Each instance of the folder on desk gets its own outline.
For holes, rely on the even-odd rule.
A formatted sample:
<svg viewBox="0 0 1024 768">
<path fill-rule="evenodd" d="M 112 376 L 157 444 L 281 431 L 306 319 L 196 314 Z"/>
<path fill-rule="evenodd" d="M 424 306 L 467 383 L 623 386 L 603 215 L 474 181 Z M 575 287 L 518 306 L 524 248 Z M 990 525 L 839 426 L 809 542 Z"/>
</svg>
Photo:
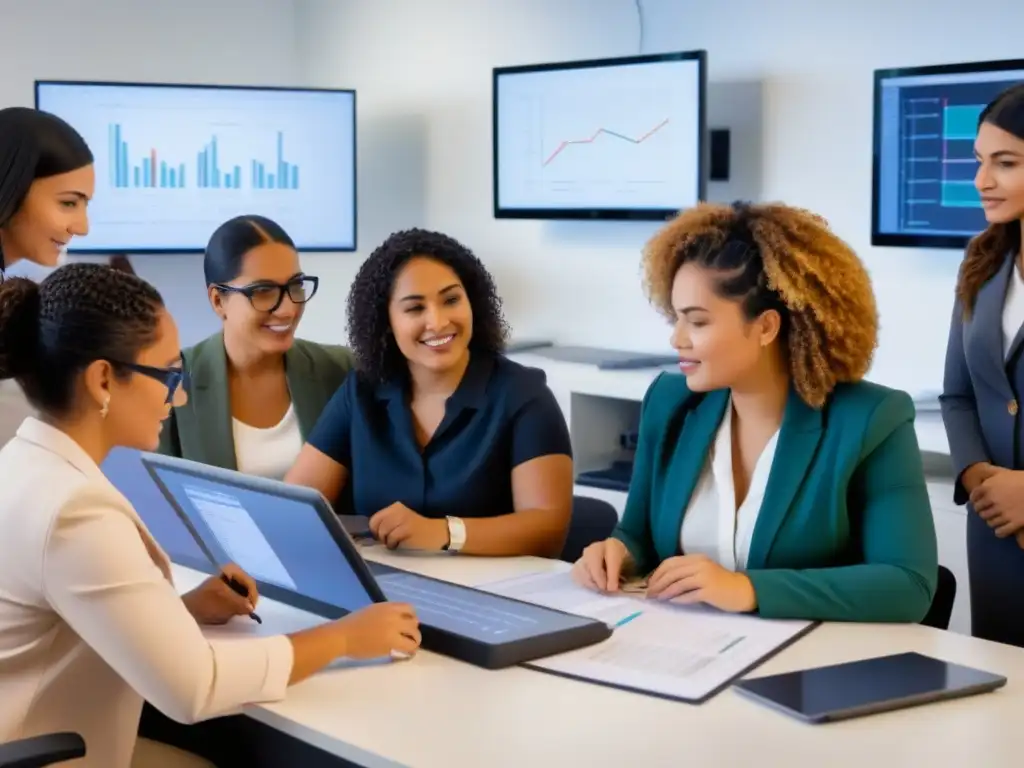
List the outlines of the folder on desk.
<svg viewBox="0 0 1024 768">
<path fill-rule="evenodd" d="M 628 617 L 628 621 L 608 621 L 614 628 L 611 638 L 588 647 L 524 663 L 525 667 L 582 681 L 688 703 L 703 703 L 817 626 L 818 622 L 763 619 L 753 615 L 727 613 L 705 606 L 683 606 L 643 599 L 638 596 L 605 596 L 574 585 L 567 570 L 514 578 L 479 588 L 595 618 Z"/>
</svg>

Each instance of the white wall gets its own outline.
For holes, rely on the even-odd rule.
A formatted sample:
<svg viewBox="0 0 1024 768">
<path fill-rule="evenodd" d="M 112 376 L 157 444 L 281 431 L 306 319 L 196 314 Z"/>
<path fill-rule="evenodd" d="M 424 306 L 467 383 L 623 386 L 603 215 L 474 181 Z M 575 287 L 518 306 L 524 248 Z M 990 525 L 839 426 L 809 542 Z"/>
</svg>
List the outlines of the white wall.
<svg viewBox="0 0 1024 768">
<path fill-rule="evenodd" d="M 299 31 L 307 76 L 313 85 L 354 86 L 358 91 L 361 255 L 396 228 L 419 224 L 448 231 L 474 248 L 495 272 L 517 334 L 615 348 L 664 351 L 668 331 L 641 298 L 638 277 L 639 248 L 655 228 L 647 224 L 495 221 L 491 214 L 490 69 L 501 65 L 638 53 L 638 21 L 634 0 L 374 0 L 306 0 L 300 3 Z M 711 125 L 733 127 L 738 180 L 710 188 L 713 199 L 755 196 L 813 207 L 862 254 L 875 280 L 883 327 L 873 378 L 917 392 L 939 388 L 954 279 L 960 252 L 870 248 L 871 89 L 873 68 L 1020 56 L 1024 6 L 1019 0 L 992 0 L 983 7 L 956 0 L 784 0 L 644 0 L 644 52 L 706 48 L 710 64 L 709 118 Z M 349 256 L 322 263 L 334 281 L 347 282 L 360 259 Z"/>
<path fill-rule="evenodd" d="M 713 3 L 648 0 L 651 50 L 702 46 L 709 50 L 711 82 L 762 80 L 764 100 L 763 196 L 818 209 L 864 258 L 873 276 L 883 327 L 873 378 L 915 391 L 939 389 L 956 272 L 962 253 L 953 252 L 870 247 L 872 69 L 1021 57 L 1020 35 L 999 32 L 1024 27 L 1024 4 L 1010 0 L 995 0 L 982 6 L 955 0 L 861 0 L 824 3 L 806 0 L 766 3 L 755 0 L 717 0 Z"/>
<path fill-rule="evenodd" d="M 308 80 L 314 85 L 357 88 L 359 179 L 359 255 L 338 258 L 330 272 L 331 281 L 347 282 L 363 258 L 392 231 L 414 225 L 444 230 L 472 247 L 495 274 L 517 336 L 539 336 L 588 341 L 613 347 L 662 349 L 667 329 L 646 307 L 637 287 L 638 265 L 637 248 L 654 229 L 648 225 L 497 222 L 491 216 L 491 67 L 501 64 L 634 54 L 637 49 L 637 19 L 632 3 L 626 0 L 355 0 L 310 0 L 300 3 L 300 30 Z M 307 321 L 313 320 L 324 307 L 310 305 Z M 572 310 L 565 316 L 566 296 L 573 298 Z"/>
<path fill-rule="evenodd" d="M 78 79 L 290 85 L 299 84 L 300 67 L 297 46 L 294 3 L 290 0 L 175 0 L 171 2 L 141 2 L 137 0 L 0 0 L 0 106 L 32 105 L 34 79 Z M 137 272 L 157 285 L 179 323 L 186 344 L 202 338 L 219 325 L 206 300 L 201 257 L 192 254 L 133 258 Z"/>
</svg>

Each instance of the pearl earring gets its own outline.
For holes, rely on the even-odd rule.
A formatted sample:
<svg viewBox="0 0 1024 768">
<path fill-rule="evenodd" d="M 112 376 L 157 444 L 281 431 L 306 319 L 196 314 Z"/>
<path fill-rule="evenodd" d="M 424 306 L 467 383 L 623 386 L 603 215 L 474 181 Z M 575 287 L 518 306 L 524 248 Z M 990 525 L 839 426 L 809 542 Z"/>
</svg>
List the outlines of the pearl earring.
<svg viewBox="0 0 1024 768">
<path fill-rule="evenodd" d="M 105 419 L 108 416 L 109 410 L 110 399 L 109 394 L 105 399 L 100 410 L 101 418 Z"/>
</svg>

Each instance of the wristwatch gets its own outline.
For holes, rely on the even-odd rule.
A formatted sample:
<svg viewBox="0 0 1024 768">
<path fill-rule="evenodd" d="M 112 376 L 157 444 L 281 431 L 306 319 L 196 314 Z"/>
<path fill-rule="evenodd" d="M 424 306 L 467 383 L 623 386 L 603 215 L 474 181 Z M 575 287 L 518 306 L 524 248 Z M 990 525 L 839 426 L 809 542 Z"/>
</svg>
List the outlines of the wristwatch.
<svg viewBox="0 0 1024 768">
<path fill-rule="evenodd" d="M 466 530 L 464 521 L 461 518 L 449 516 L 446 518 L 449 535 L 449 541 L 442 549 L 452 553 L 458 553 L 464 546 L 466 539 Z"/>
</svg>

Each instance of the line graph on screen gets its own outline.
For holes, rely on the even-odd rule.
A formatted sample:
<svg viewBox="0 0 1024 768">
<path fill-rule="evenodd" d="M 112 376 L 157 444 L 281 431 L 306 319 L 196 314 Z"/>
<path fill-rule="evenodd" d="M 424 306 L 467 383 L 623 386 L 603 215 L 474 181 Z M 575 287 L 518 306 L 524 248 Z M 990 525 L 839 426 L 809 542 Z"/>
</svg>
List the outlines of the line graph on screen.
<svg viewBox="0 0 1024 768">
<path fill-rule="evenodd" d="M 583 68 L 510 74 L 497 80 L 495 121 L 496 143 L 497 196 L 504 208 L 568 209 L 675 210 L 693 203 L 699 193 L 701 144 L 699 68 L 689 61 L 603 68 Z"/>
<path fill-rule="evenodd" d="M 560 141 L 554 151 L 549 154 L 541 165 L 546 167 L 567 148 L 574 145 L 587 145 L 592 144 L 603 135 L 636 145 L 641 144 L 669 124 L 669 118 L 665 118 L 655 126 L 639 137 L 632 137 L 605 127 L 600 127 L 592 133 L 589 137 L 581 139 L 567 139 Z"/>
</svg>

